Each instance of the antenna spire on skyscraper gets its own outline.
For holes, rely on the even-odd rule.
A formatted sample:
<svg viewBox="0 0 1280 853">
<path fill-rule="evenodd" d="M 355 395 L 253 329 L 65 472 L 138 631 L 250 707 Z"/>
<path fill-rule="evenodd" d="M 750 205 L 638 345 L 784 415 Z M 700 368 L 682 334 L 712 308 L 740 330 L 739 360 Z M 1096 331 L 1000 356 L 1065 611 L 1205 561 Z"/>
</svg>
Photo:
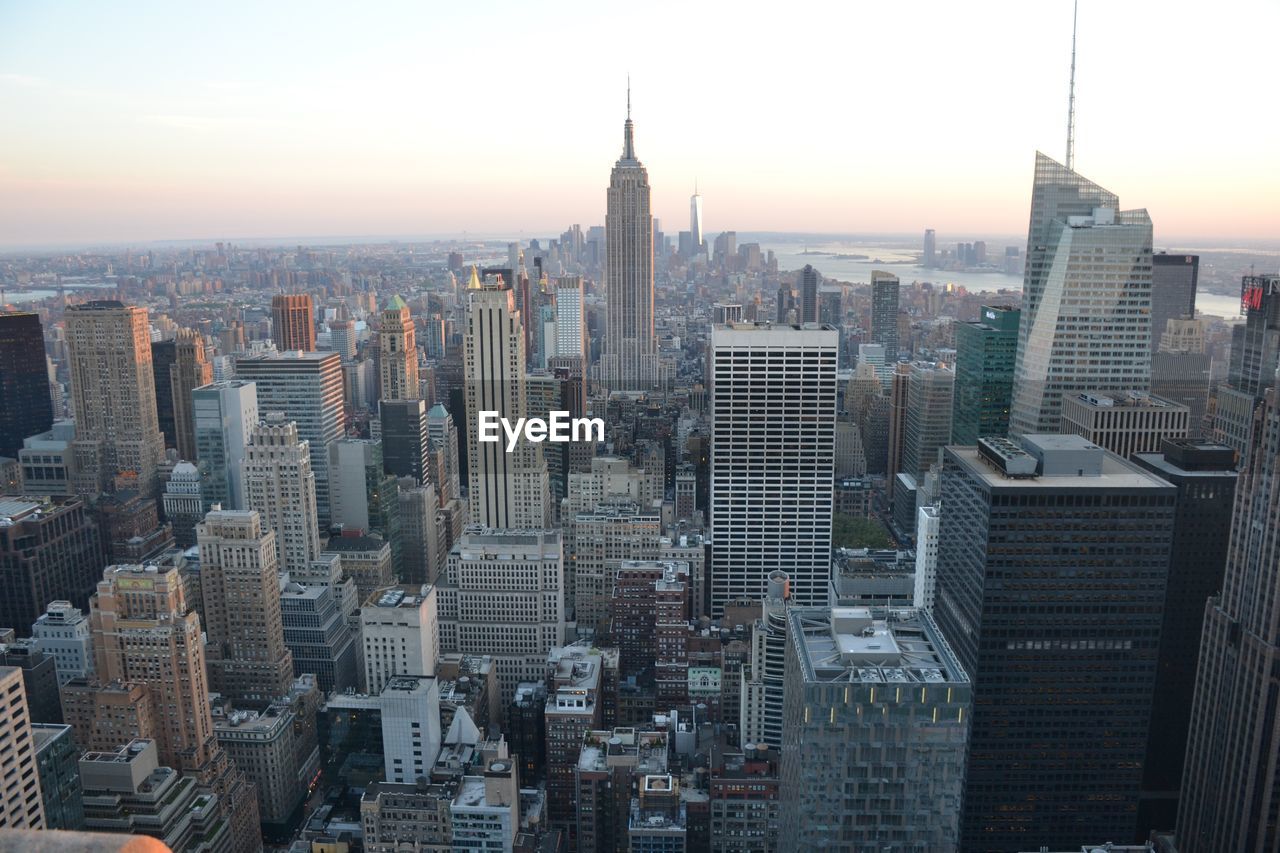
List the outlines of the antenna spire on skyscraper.
<svg viewBox="0 0 1280 853">
<path fill-rule="evenodd" d="M 627 79 L 627 115 L 624 127 L 624 147 L 622 159 L 627 160 L 635 160 L 633 133 L 633 124 L 631 118 L 630 77 L 628 72 Z"/>
<path fill-rule="evenodd" d="M 1074 171 L 1074 88 L 1076 65 L 1076 42 L 1078 7 L 1078 0 L 1073 1 L 1073 26 L 1069 94 L 1068 122 L 1065 165 L 1068 170 Z"/>
</svg>

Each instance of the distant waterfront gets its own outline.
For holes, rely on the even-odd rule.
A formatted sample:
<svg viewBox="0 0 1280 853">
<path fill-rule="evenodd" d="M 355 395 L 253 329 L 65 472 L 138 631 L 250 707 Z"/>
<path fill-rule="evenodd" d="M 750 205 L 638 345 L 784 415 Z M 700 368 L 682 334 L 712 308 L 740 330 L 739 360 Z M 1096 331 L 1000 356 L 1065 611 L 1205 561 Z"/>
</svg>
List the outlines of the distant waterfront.
<svg viewBox="0 0 1280 853">
<path fill-rule="evenodd" d="M 971 292 L 1022 291 L 1022 276 L 1013 276 L 1000 272 L 955 272 L 927 269 L 918 264 L 919 250 L 899 245 L 840 243 L 804 244 L 771 242 L 761 244 L 762 252 L 774 251 L 781 271 L 797 270 L 810 263 L 827 279 L 855 283 L 868 283 L 872 269 L 881 269 L 897 275 L 904 284 L 917 281 L 960 286 Z M 1207 293 L 1202 290 L 1197 294 L 1196 308 L 1199 313 L 1233 319 L 1239 318 L 1239 297 L 1235 295 Z M 1004 254 L 1001 246 L 998 257 Z"/>
</svg>

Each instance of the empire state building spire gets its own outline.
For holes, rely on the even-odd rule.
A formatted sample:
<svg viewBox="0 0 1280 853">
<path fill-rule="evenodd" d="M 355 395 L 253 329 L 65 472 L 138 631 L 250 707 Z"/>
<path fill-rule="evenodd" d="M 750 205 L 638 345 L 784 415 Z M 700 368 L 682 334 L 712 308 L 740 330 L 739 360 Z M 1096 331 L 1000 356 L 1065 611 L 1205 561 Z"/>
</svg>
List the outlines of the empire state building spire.
<svg viewBox="0 0 1280 853">
<path fill-rule="evenodd" d="M 636 159 L 634 148 L 634 128 L 631 116 L 630 82 L 628 74 L 627 95 L 627 106 L 626 119 L 624 125 L 624 147 L 621 160 L 633 161 Z"/>
</svg>

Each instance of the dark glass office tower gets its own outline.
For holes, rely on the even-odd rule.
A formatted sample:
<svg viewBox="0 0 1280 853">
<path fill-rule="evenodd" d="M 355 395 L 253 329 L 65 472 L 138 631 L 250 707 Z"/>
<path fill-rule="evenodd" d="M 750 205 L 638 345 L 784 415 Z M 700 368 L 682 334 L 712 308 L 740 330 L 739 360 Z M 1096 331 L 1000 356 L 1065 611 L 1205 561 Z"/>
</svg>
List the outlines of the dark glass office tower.
<svg viewBox="0 0 1280 853">
<path fill-rule="evenodd" d="M 155 389 L 156 408 L 158 424 L 163 435 L 166 448 L 176 448 L 177 444 L 176 418 L 170 378 L 171 368 L 176 362 L 176 340 L 156 341 L 151 343 L 152 367 Z"/>
<path fill-rule="evenodd" d="M 1276 763 L 1280 740 L 1277 713 L 1280 702 L 1280 461 L 1280 411 L 1274 390 L 1268 392 L 1256 415 L 1236 491 L 1233 521 L 1222 592 L 1208 601 L 1204 621 L 1177 824 L 1177 838 L 1179 853 L 1220 853 L 1224 851 L 1269 851 L 1280 848 L 1280 788 L 1276 784 Z"/>
<path fill-rule="evenodd" d="M 1139 835 L 1146 838 L 1150 830 L 1170 830 L 1175 824 L 1198 654 L 1206 601 L 1221 590 L 1229 539 L 1237 474 L 1234 467 L 1234 451 L 1229 447 L 1187 440 L 1165 440 L 1159 453 L 1135 453 L 1133 462 L 1177 487 L 1175 523 L 1163 617 L 1155 692 L 1139 810 Z"/>
<path fill-rule="evenodd" d="M 427 482 L 429 466 L 428 460 L 429 440 L 426 401 L 419 399 L 406 400 L 382 400 L 379 404 L 382 435 L 382 453 L 385 472 L 400 477 L 411 477 L 420 485 Z"/>
<path fill-rule="evenodd" d="M 810 265 L 806 264 L 799 274 L 799 315 L 798 320 L 802 323 L 815 323 L 819 321 L 818 312 L 818 293 L 822 275 Z"/>
<path fill-rule="evenodd" d="M 898 324 L 900 278 L 888 272 L 873 270 L 871 276 L 872 298 L 871 343 L 884 345 L 886 363 L 891 364 L 897 361 L 899 353 Z"/>
<path fill-rule="evenodd" d="M 0 311 L 0 456 L 16 458 L 24 439 L 50 429 L 53 416 L 42 330 L 39 316 L 33 313 Z"/>
<path fill-rule="evenodd" d="M 1024 435 L 1020 445 L 1003 438 L 982 438 L 976 447 L 949 446 L 944 452 L 934 617 L 975 685 L 961 847 L 968 853 L 1070 848 L 1084 838 L 1130 840 L 1137 828 L 1138 799 L 1147 744 L 1176 499 L 1174 486 L 1074 435 Z"/>
<path fill-rule="evenodd" d="M 1157 350 L 1161 337 L 1166 330 L 1168 319 L 1194 319 L 1195 304 L 1198 278 L 1199 255 L 1172 254 L 1161 253 L 1152 256 L 1151 330 L 1152 352 Z"/>
<path fill-rule="evenodd" d="M 951 441 L 956 444 L 973 445 L 980 436 L 1007 435 L 1021 310 L 1008 306 L 982 306 L 977 321 L 955 324 L 955 390 Z"/>
</svg>

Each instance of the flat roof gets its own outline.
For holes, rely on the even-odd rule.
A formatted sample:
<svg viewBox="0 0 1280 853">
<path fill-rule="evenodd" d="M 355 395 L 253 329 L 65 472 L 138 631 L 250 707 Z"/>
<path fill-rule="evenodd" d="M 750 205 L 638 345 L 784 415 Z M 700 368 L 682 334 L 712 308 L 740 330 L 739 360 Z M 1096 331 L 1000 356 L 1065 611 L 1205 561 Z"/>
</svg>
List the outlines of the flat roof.
<svg viewBox="0 0 1280 853">
<path fill-rule="evenodd" d="M 1136 465 L 1108 452 L 1102 454 L 1101 474 L 1094 476 L 1041 476 L 1025 479 L 1015 479 L 1007 477 L 980 459 L 976 446 L 964 446 L 948 445 L 946 451 L 967 468 L 971 474 L 994 490 L 1031 490 L 1038 489 L 1050 491 L 1093 489 L 1138 489 L 1173 490 L 1173 486 Z M 1036 436 L 1037 439 L 1054 439 L 1041 445 L 1051 450 L 1084 450 L 1095 446 L 1080 436 L 1069 435 L 1063 436 Z"/>
</svg>

